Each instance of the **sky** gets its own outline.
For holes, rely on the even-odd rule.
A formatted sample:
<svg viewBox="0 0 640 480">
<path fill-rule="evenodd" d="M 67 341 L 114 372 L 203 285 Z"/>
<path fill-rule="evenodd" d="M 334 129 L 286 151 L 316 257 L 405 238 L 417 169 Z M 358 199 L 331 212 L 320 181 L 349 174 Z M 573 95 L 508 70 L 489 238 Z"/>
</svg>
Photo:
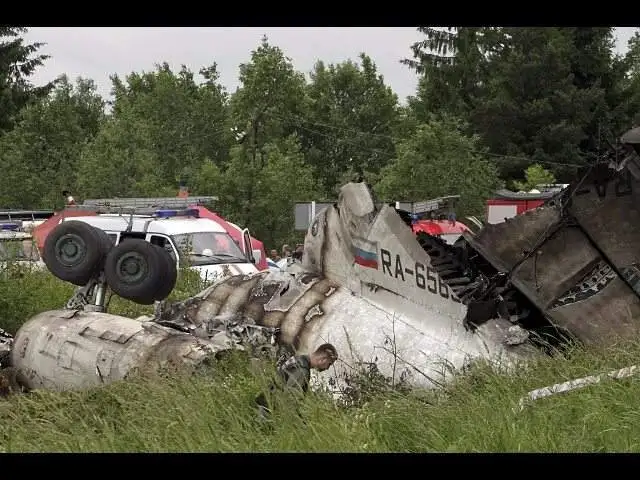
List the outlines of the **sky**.
<svg viewBox="0 0 640 480">
<path fill-rule="evenodd" d="M 47 44 L 40 51 L 52 56 L 31 78 L 34 83 L 43 84 L 65 73 L 73 80 L 79 76 L 92 79 L 97 83 L 99 94 L 109 99 L 111 86 L 109 75 L 116 74 L 122 77 L 132 72 L 154 70 L 154 64 L 166 61 L 172 68 L 179 69 L 182 63 L 196 73 L 201 67 L 217 63 L 221 81 L 230 93 L 238 87 L 238 66 L 250 59 L 251 51 L 258 46 L 263 35 L 267 35 L 270 44 L 279 46 L 292 61 L 297 70 L 308 74 L 317 60 L 322 60 L 326 63 L 338 63 L 349 59 L 356 60 L 360 52 L 365 52 L 373 59 L 388 85 L 396 92 L 403 103 L 406 96 L 415 94 L 417 75 L 398 61 L 411 55 L 410 45 L 421 38 L 415 27 L 286 27 L 279 28 L 228 27 L 31 27 L 25 37 L 28 42 L 43 42 Z M 630 27 L 617 27 L 616 32 L 616 51 L 625 53 L 627 42 L 636 28 Z"/>
</svg>

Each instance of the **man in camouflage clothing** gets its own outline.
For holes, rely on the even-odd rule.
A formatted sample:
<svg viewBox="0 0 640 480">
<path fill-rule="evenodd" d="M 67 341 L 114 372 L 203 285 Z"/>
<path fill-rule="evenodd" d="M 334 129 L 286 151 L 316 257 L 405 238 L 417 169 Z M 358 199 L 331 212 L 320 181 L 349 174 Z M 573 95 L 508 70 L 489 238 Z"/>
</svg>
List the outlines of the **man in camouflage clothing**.
<svg viewBox="0 0 640 480">
<path fill-rule="evenodd" d="M 317 348 L 314 352 L 309 355 L 298 355 L 292 356 L 277 368 L 278 376 L 279 381 L 271 384 L 269 388 L 270 393 L 275 391 L 276 388 L 283 388 L 290 391 L 296 391 L 304 393 L 308 392 L 311 370 L 324 371 L 331 367 L 338 357 L 337 351 L 333 345 L 326 343 Z M 256 399 L 259 410 L 259 415 L 261 419 L 266 419 L 271 411 L 267 397 L 264 393 L 260 393 Z"/>
</svg>

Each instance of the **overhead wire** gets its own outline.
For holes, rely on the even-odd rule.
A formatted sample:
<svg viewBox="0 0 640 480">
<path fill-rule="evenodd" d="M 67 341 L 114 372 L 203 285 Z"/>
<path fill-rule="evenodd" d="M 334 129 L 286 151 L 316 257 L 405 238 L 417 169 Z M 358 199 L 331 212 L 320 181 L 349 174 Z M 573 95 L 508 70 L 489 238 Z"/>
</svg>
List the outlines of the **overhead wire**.
<svg viewBox="0 0 640 480">
<path fill-rule="evenodd" d="M 289 119 L 279 115 L 272 113 L 270 115 L 282 121 L 287 121 L 291 119 L 317 127 L 327 128 L 345 133 L 353 133 L 364 136 L 376 137 L 390 140 L 394 142 L 398 142 L 406 139 L 396 136 L 359 130 L 353 128 L 331 125 L 311 120 L 295 115 L 291 115 Z M 576 168 L 581 168 L 587 165 L 581 164 L 540 160 L 535 160 L 531 158 L 517 155 L 500 154 L 479 150 L 464 148 L 460 149 L 473 154 L 488 156 L 495 160 L 500 159 L 504 161 L 513 160 L 519 160 L 530 163 L 536 163 L 544 165 L 562 166 Z M 360 147 L 364 151 L 381 154 L 390 159 L 397 156 L 386 151 L 369 147 L 364 149 L 362 145 L 346 138 L 333 135 L 298 124 L 296 126 L 301 129 L 318 135 L 345 143 Z"/>
</svg>

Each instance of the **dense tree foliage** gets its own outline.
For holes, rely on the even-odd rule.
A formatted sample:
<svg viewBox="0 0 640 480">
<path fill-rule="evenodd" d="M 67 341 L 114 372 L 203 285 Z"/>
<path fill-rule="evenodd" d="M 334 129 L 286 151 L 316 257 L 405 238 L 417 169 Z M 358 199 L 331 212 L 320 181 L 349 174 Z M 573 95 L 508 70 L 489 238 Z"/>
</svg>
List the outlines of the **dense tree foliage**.
<svg viewBox="0 0 640 480">
<path fill-rule="evenodd" d="M 623 129 L 628 128 L 637 106 L 629 103 L 638 85 L 632 86 L 627 76 L 632 70 L 628 62 L 613 53 L 613 27 L 537 27 L 533 28 L 509 27 L 449 27 L 445 29 L 421 27 L 426 39 L 412 46 L 413 58 L 403 61 L 422 74 L 417 94 L 410 102 L 417 115 L 422 116 L 441 111 L 458 114 L 469 123 L 468 133 L 478 133 L 495 158 L 502 157 L 499 165 L 503 179 L 521 178 L 528 163 L 537 162 L 551 168 L 560 180 L 571 178 L 577 165 L 590 163 L 597 159 L 605 140 L 613 140 Z"/>
<path fill-rule="evenodd" d="M 476 136 L 471 137 L 464 134 L 463 126 L 456 118 L 445 117 L 440 120 L 434 119 L 418 126 L 414 135 L 399 143 L 397 157 L 382 170 L 376 183 L 376 189 L 380 197 L 388 201 L 399 200 L 412 200 L 418 198 L 431 198 L 450 195 L 456 192 L 464 192 L 457 207 L 459 215 L 482 213 L 484 200 L 492 194 L 499 184 L 496 167 L 487 158 L 484 149 L 479 146 L 480 138 Z"/>
<path fill-rule="evenodd" d="M 319 62 L 315 65 L 307 91 L 309 101 L 306 118 L 302 119 L 300 135 L 307 153 L 306 157 L 326 191 L 330 192 L 351 176 L 359 177 L 366 173 L 378 173 L 395 154 L 394 134 L 399 122 L 399 108 L 397 95 L 384 83 L 384 79 L 377 72 L 375 64 L 367 55 L 360 54 L 360 65 L 350 61 L 336 65 Z"/>
<path fill-rule="evenodd" d="M 29 101 L 41 98 L 47 94 L 53 86 L 52 84 L 36 87 L 29 82 L 29 78 L 37 67 L 41 66 L 48 56 L 36 53 L 45 44 L 41 43 L 25 44 L 21 35 L 27 32 L 25 27 L 0 26 L 0 135 L 14 125 L 15 116 Z"/>
<path fill-rule="evenodd" d="M 234 94 L 224 91 L 215 61 L 195 72 L 183 66 L 177 71 L 164 62 L 151 71 L 113 77 L 110 110 L 91 79 L 70 80 L 64 76 L 49 85 L 35 86 L 28 79 L 48 57 L 39 53 L 42 43 L 24 44 L 22 27 L 0 27 L 0 206 L 11 208 L 60 208 L 63 188 L 73 191 L 78 198 L 175 195 L 181 181 L 188 185 L 192 194 L 218 195 L 217 210 L 234 222 L 248 227 L 271 247 L 293 240 L 293 205 L 295 201 L 333 200 L 344 181 L 366 179 L 384 200 L 423 200 L 441 195 L 460 194 L 459 215 L 482 215 L 486 198 L 499 186 L 530 189 L 541 183 L 571 180 L 577 166 L 596 162 L 605 143 L 640 122 L 640 34 L 636 33 L 625 56 L 614 55 L 612 27 L 513 28 L 509 27 L 419 27 L 425 39 L 407 48 L 407 59 L 398 59 L 419 76 L 417 92 L 403 105 L 368 55 L 337 64 L 318 61 L 307 80 L 281 49 L 264 38 L 239 69 L 240 86 Z"/>
<path fill-rule="evenodd" d="M 0 177 L 0 204 L 6 207 L 21 208 L 60 206 L 63 202 L 62 191 L 70 185 L 75 186 L 79 179 L 78 175 L 83 169 L 82 152 L 93 140 L 101 129 L 104 116 L 104 102 L 96 92 L 96 86 L 92 80 L 78 79 L 74 86 L 63 75 L 53 93 L 40 101 L 31 103 L 20 111 L 15 128 L 0 137 L 0 169 L 3 173 Z"/>
</svg>

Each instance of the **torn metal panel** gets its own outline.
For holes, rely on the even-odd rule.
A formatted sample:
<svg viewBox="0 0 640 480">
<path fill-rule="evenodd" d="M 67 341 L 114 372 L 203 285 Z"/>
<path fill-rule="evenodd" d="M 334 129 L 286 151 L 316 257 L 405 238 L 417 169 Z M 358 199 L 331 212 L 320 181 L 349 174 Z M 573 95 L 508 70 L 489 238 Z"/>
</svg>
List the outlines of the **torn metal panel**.
<svg viewBox="0 0 640 480">
<path fill-rule="evenodd" d="M 575 285 L 598 258 L 598 254 L 578 229 L 563 221 L 560 207 L 552 206 L 530 210 L 499 224 L 487 225 L 476 235 L 464 236 L 467 242 L 499 271 L 509 274 L 511 282 L 540 309 L 544 310 L 569 288 Z"/>
<path fill-rule="evenodd" d="M 577 282 L 575 286 L 563 293 L 547 312 L 554 322 L 566 328 L 582 341 L 587 344 L 606 343 L 617 337 L 633 337 L 639 333 L 640 305 L 636 296 L 611 268 L 607 263 L 599 262 L 594 269 Z"/>
<path fill-rule="evenodd" d="M 640 296 L 640 236 L 640 181 L 633 177 L 627 169 L 616 172 L 609 168 L 593 170 L 587 177 L 584 183 L 571 199 L 568 210 L 588 236 L 598 247 L 609 263 L 630 282 L 629 286 Z"/>
<path fill-rule="evenodd" d="M 616 174 L 605 166 L 606 174 L 601 169 L 596 169 L 559 195 L 556 202 L 524 213 L 502 224 L 488 225 L 475 235 L 465 235 L 466 241 L 498 270 L 507 273 L 512 285 L 523 294 L 554 324 L 584 343 L 606 343 L 613 336 L 628 337 L 640 333 L 640 299 L 633 289 L 640 284 L 640 271 L 635 266 L 640 263 L 640 237 L 633 226 L 634 218 L 640 214 L 635 204 L 634 189 L 625 195 L 613 194 Z M 610 195 L 601 196 L 608 189 Z M 638 183 L 631 178 L 632 185 Z"/>
</svg>

